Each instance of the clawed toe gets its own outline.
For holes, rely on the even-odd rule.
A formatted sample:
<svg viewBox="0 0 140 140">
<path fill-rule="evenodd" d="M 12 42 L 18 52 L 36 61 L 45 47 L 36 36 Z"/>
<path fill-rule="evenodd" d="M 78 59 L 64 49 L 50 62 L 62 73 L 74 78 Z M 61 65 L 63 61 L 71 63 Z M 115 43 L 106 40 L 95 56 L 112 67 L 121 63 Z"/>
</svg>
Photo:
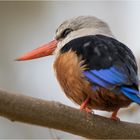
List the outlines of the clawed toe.
<svg viewBox="0 0 140 140">
<path fill-rule="evenodd" d="M 121 120 L 117 117 L 113 116 L 111 116 L 111 119 L 116 121 L 120 121 Z"/>
</svg>

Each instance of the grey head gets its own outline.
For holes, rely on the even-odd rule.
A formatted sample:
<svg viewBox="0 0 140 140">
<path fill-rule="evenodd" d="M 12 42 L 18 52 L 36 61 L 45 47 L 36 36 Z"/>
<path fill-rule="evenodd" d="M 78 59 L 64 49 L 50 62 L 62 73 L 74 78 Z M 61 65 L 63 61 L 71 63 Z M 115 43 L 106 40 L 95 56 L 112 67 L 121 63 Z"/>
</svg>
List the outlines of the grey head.
<svg viewBox="0 0 140 140">
<path fill-rule="evenodd" d="M 59 46 L 62 46 L 71 40 L 75 38 L 84 36 L 88 35 L 103 34 L 101 35 L 111 36 L 111 37 L 113 36 L 108 25 L 103 21 L 93 16 L 78 16 L 80 17 L 75 17 L 67 20 L 65 21 L 57 28 L 55 37 L 59 42 Z"/>
</svg>

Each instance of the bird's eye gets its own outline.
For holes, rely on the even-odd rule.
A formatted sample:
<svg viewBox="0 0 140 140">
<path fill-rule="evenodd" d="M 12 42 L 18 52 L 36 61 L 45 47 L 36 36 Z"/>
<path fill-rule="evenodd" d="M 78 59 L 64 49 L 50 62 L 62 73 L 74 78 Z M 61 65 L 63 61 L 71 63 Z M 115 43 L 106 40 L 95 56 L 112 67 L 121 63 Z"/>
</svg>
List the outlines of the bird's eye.
<svg viewBox="0 0 140 140">
<path fill-rule="evenodd" d="M 74 31 L 70 28 L 68 28 L 64 30 L 61 36 L 63 38 L 64 38 L 72 31 Z"/>
</svg>

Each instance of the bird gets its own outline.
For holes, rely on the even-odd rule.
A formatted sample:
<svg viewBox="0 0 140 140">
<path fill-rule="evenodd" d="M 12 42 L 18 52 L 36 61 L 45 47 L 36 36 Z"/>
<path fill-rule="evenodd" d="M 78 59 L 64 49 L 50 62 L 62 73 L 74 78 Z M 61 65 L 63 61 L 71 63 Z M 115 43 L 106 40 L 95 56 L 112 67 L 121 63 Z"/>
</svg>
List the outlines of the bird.
<svg viewBox="0 0 140 140">
<path fill-rule="evenodd" d="M 57 78 L 66 96 L 71 100 L 77 104 L 80 105 L 80 109 L 85 111 L 89 113 L 93 110 L 100 110 L 107 111 L 112 113 L 110 118 L 114 120 L 119 120 L 117 114 L 120 108 L 128 107 L 131 103 L 135 103 L 140 104 L 140 94 L 138 86 L 139 81 L 138 76 L 138 69 L 135 57 L 132 51 L 124 44 L 115 38 L 108 24 L 104 21 L 94 16 L 78 16 L 66 20 L 60 24 L 56 30 L 54 39 L 48 43 L 43 45 L 40 47 L 24 54 L 15 60 L 20 61 L 29 60 L 51 55 L 55 55 L 56 58 L 54 62 L 54 70 Z"/>
</svg>

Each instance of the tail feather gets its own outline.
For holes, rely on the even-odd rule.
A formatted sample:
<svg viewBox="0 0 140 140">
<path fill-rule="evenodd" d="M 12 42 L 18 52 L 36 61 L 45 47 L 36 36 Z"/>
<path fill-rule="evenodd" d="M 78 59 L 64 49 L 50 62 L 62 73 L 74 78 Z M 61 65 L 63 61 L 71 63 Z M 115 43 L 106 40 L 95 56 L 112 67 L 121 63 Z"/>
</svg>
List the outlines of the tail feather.
<svg viewBox="0 0 140 140">
<path fill-rule="evenodd" d="M 127 87 L 122 87 L 121 90 L 122 93 L 130 99 L 139 104 L 140 104 L 140 92 L 138 90 Z"/>
</svg>

